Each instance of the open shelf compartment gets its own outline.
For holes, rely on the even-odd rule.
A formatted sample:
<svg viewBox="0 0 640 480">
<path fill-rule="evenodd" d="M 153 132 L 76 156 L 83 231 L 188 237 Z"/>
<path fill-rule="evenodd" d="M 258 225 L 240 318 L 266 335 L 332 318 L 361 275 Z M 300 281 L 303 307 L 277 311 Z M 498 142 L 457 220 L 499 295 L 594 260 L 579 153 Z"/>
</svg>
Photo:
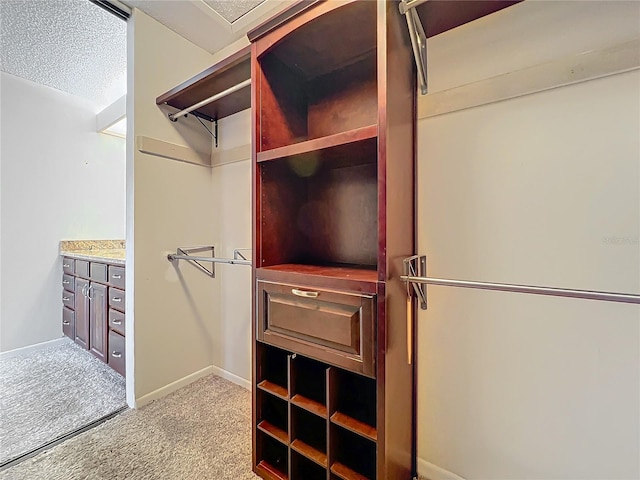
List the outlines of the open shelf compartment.
<svg viewBox="0 0 640 480">
<path fill-rule="evenodd" d="M 327 476 L 327 472 L 326 468 L 321 467 L 304 456 L 299 454 L 295 451 L 291 451 L 291 480 L 326 480 Z"/>
<path fill-rule="evenodd" d="M 257 387 L 261 390 L 286 400 L 288 396 L 288 353 L 280 349 L 262 344 L 257 345 L 257 354 L 261 360 L 258 362 L 257 379 Z"/>
<path fill-rule="evenodd" d="M 312 461 L 323 467 L 327 468 L 327 420 L 317 416 L 292 404 L 291 409 L 292 423 L 292 437 L 291 448 Z"/>
<path fill-rule="evenodd" d="M 258 84 L 261 106 L 259 116 L 260 136 L 258 151 L 266 151 L 363 127 L 377 124 L 378 110 L 376 51 L 376 2 L 355 2 L 333 10 L 298 28 L 258 58 L 259 67 Z"/>
<path fill-rule="evenodd" d="M 330 469 L 332 474 L 344 480 L 372 480 L 376 478 L 376 457 L 377 445 L 355 434 L 336 425 L 331 425 L 331 439 L 332 461 Z"/>
<path fill-rule="evenodd" d="M 330 396 L 330 419 L 331 423 L 351 432 L 372 442 L 377 442 L 376 414 L 377 416 L 376 385 L 375 380 L 336 368 L 331 368 L 329 384 Z"/>
<path fill-rule="evenodd" d="M 325 419 L 327 418 L 327 403 L 326 380 L 328 367 L 326 365 L 299 355 L 295 355 L 291 361 L 291 403 L 296 406 Z"/>
<path fill-rule="evenodd" d="M 257 470 L 269 474 L 271 478 L 275 478 L 279 480 L 288 480 L 288 447 L 277 441 L 275 439 L 259 430 L 256 435 L 257 459 Z"/>
<path fill-rule="evenodd" d="M 263 432 L 284 444 L 289 444 L 288 425 L 288 406 L 286 401 L 262 391 L 257 391 L 257 417 L 258 423 L 257 428 Z"/>
</svg>

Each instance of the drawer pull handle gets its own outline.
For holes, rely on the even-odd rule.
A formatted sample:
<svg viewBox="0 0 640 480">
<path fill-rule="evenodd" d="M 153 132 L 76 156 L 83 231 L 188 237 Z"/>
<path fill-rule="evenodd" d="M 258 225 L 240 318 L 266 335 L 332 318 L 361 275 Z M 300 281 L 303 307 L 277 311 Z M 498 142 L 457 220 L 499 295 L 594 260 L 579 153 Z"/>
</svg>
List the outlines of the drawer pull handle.
<svg viewBox="0 0 640 480">
<path fill-rule="evenodd" d="M 66 268 L 70 268 L 70 264 L 63 264 L 63 267 Z"/>
<path fill-rule="evenodd" d="M 297 296 L 308 298 L 314 298 L 318 297 L 319 293 L 314 291 L 306 291 L 293 288 L 291 293 Z"/>
<path fill-rule="evenodd" d="M 70 322 L 68 321 L 63 321 L 63 325 L 70 325 Z"/>
<path fill-rule="evenodd" d="M 69 301 L 70 299 L 70 297 L 64 297 L 63 295 L 63 301 Z"/>
<path fill-rule="evenodd" d="M 71 283 L 67 280 L 63 280 L 63 285 L 67 285 Z"/>
<path fill-rule="evenodd" d="M 112 323 L 115 325 L 120 325 L 122 324 L 122 320 L 114 320 L 116 319 L 112 320 Z"/>
<path fill-rule="evenodd" d="M 114 279 L 120 279 L 123 277 L 119 274 L 113 274 L 112 277 Z"/>
<path fill-rule="evenodd" d="M 113 302 L 118 303 L 122 302 L 122 298 L 118 297 L 113 297 L 112 300 Z"/>
<path fill-rule="evenodd" d="M 122 357 L 122 353 L 117 351 L 112 351 L 112 356 L 115 358 L 120 358 Z"/>
</svg>

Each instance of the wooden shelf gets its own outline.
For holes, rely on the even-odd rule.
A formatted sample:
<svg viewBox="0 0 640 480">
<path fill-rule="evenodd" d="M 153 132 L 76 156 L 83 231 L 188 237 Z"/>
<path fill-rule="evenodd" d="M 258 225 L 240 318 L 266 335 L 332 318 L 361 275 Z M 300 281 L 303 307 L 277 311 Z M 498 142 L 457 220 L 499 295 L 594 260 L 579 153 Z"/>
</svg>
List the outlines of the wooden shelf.
<svg viewBox="0 0 640 480">
<path fill-rule="evenodd" d="M 167 104 L 179 110 L 187 108 L 205 99 L 234 86 L 243 81 L 251 78 L 250 45 L 239 51 L 165 93 L 156 98 L 156 104 Z M 231 94 L 191 112 L 193 114 L 211 121 L 220 119 L 251 107 L 251 86 L 247 86 Z"/>
<path fill-rule="evenodd" d="M 258 384 L 257 387 L 262 390 L 278 397 L 284 400 L 288 400 L 288 392 L 286 388 L 274 383 L 267 380 L 264 380 Z"/>
<path fill-rule="evenodd" d="M 357 281 L 375 283 L 377 280 L 377 272 L 374 266 L 363 266 L 359 267 L 353 266 L 328 266 L 301 264 L 281 264 L 271 266 L 258 268 L 267 275 L 271 272 L 280 272 L 290 274 L 298 274 L 308 276 L 314 276 Z"/>
<path fill-rule="evenodd" d="M 316 401 L 306 397 L 300 394 L 295 394 L 291 399 L 291 403 L 307 411 L 323 418 L 327 418 L 327 406 Z"/>
<path fill-rule="evenodd" d="M 369 478 L 358 473 L 352 470 L 343 464 L 336 461 L 331 467 L 330 472 L 344 480 L 370 480 Z"/>
<path fill-rule="evenodd" d="M 273 467 L 267 461 L 261 460 L 255 468 L 264 472 L 271 476 L 268 478 L 275 478 L 279 480 L 288 480 L 288 475 Z"/>
<path fill-rule="evenodd" d="M 303 159 L 311 157 L 315 159 L 326 161 L 338 161 L 343 159 L 356 158 L 361 162 L 375 160 L 377 149 L 377 140 L 378 130 L 377 125 L 370 125 L 358 128 L 327 136 L 268 150 L 257 152 L 257 161 L 260 162 L 285 158 L 299 158 Z M 352 160 L 348 165 L 354 165 Z"/>
<path fill-rule="evenodd" d="M 367 424 L 342 413 L 336 411 L 331 417 L 331 422 L 341 427 L 375 442 L 377 441 L 377 429 Z"/>
<path fill-rule="evenodd" d="M 451 1 L 445 1 L 427 2 L 415 8 L 416 9 L 428 38 L 452 29 L 464 24 L 493 13 L 518 3 L 523 0 L 479 0 L 470 2 L 466 0 L 455 0 Z"/>
<path fill-rule="evenodd" d="M 327 457 L 326 453 L 321 452 L 312 447 L 304 442 L 296 438 L 291 444 L 291 448 L 297 452 L 321 466 L 325 468 L 327 467 Z"/>
<path fill-rule="evenodd" d="M 277 427 L 266 420 L 262 420 L 257 426 L 260 430 L 269 435 L 273 438 L 277 440 L 286 445 L 289 444 L 287 432 Z"/>
</svg>

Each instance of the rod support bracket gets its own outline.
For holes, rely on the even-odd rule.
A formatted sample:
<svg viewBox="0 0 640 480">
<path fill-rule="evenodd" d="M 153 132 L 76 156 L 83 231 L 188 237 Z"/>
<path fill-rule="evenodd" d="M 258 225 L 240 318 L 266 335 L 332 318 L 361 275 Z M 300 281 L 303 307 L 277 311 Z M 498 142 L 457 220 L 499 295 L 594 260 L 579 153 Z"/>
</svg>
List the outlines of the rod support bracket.
<svg viewBox="0 0 640 480">
<path fill-rule="evenodd" d="M 426 276 L 426 256 L 414 255 L 403 259 L 403 275 L 406 277 Z M 420 309 L 427 310 L 427 294 L 425 285 L 406 280 L 410 292 L 411 286 L 420 302 Z"/>
<path fill-rule="evenodd" d="M 194 247 L 186 248 L 178 247 L 176 250 L 176 254 L 168 254 L 167 257 L 168 260 L 173 263 L 181 259 L 191 262 L 198 268 L 212 278 L 215 278 L 215 263 L 212 263 L 210 269 L 206 267 L 201 263 L 195 259 L 175 258 L 175 256 L 181 256 L 179 257 L 188 256 L 193 253 L 210 252 L 212 258 L 215 258 L 214 251 L 214 246 L 207 246 L 205 247 Z"/>
</svg>

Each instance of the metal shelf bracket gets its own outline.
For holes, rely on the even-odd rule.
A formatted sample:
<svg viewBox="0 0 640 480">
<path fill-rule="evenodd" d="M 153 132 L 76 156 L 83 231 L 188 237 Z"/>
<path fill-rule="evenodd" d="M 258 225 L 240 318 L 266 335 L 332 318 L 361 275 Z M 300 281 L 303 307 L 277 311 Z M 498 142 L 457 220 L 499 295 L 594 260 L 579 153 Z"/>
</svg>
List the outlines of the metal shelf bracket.
<svg viewBox="0 0 640 480">
<path fill-rule="evenodd" d="M 414 255 L 403 260 L 403 279 L 407 284 L 409 294 L 411 285 L 420 301 L 420 309 L 427 310 L 427 299 L 425 286 L 421 284 L 404 280 L 405 277 L 424 277 L 426 274 L 426 256 Z"/>
</svg>

